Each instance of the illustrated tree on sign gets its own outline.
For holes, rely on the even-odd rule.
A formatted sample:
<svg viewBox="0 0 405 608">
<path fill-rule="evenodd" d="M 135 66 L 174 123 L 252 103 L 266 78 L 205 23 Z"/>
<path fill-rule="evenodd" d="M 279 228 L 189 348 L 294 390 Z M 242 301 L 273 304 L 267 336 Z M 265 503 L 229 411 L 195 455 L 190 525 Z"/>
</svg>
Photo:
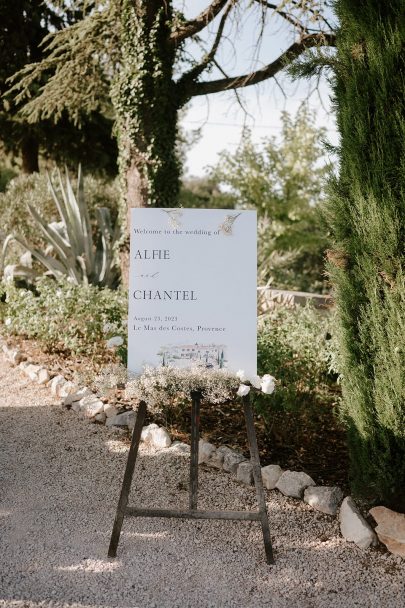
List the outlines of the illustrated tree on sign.
<svg viewBox="0 0 405 608">
<path fill-rule="evenodd" d="M 195 18 L 187 20 L 171 0 L 111 0 L 94 4 L 94 8 L 79 22 L 49 37 L 46 42 L 46 57 L 41 62 L 27 66 L 19 74 L 12 90 L 19 102 L 26 101 L 23 113 L 32 123 L 44 118 L 53 118 L 56 122 L 66 110 L 72 119 L 79 123 L 83 112 L 97 111 L 110 95 L 114 109 L 119 149 L 119 162 L 124 191 L 128 207 L 155 205 L 165 207 L 177 206 L 180 186 L 180 164 L 176 150 L 179 111 L 191 98 L 255 85 L 275 76 L 308 48 L 335 45 L 335 36 L 324 16 L 322 0 L 287 0 L 277 4 L 258 0 L 248 3 L 241 0 L 214 0 Z M 265 66 L 253 65 L 256 51 L 252 52 L 252 70 L 245 74 L 230 77 L 217 61 L 218 50 L 226 36 L 229 23 L 254 11 L 258 16 L 258 41 L 272 16 L 276 28 L 278 20 L 286 23 L 294 39 L 274 61 Z M 200 37 L 211 30 L 210 47 L 204 48 L 200 58 L 190 58 L 190 45 L 203 45 Z M 44 70 L 52 75 L 33 98 L 28 98 L 34 82 L 39 81 Z M 218 80 L 205 77 L 214 67 L 221 76 Z"/>
</svg>

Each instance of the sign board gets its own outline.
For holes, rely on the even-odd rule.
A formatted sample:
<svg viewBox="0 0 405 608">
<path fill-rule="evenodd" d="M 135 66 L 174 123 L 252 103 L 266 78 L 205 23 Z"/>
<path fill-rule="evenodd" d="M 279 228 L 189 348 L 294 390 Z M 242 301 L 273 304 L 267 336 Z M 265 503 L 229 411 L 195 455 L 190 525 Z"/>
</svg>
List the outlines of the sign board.
<svg viewBox="0 0 405 608">
<path fill-rule="evenodd" d="M 256 374 L 257 352 L 256 322 L 257 308 L 256 211 L 189 209 L 142 209 L 131 210 L 130 277 L 129 290 L 128 345 L 128 370 L 139 374 L 145 366 L 162 366 L 191 367 L 196 365 L 211 369 L 245 370 L 249 374 Z"/>
</svg>

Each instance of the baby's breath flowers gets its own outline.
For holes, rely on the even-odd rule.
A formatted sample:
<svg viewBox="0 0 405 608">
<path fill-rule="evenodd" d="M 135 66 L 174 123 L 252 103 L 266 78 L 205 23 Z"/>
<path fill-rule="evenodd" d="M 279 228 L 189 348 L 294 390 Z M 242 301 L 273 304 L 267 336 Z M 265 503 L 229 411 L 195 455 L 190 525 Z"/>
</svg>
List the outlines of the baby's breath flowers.
<svg viewBox="0 0 405 608">
<path fill-rule="evenodd" d="M 212 370 L 197 366 L 185 369 L 169 366 L 157 368 L 146 367 L 142 373 L 128 382 L 126 390 L 126 397 L 136 401 L 145 400 L 148 405 L 148 410 L 159 412 L 167 401 L 172 401 L 182 402 L 190 400 L 190 396 L 193 391 L 200 391 L 204 401 L 213 404 L 220 404 L 234 399 L 238 386 L 238 380 L 235 375 L 225 370 Z"/>
<path fill-rule="evenodd" d="M 126 391 L 126 397 L 136 401 L 145 400 L 152 411 L 160 411 L 167 400 L 180 402 L 189 401 L 191 392 L 196 391 L 201 392 L 203 401 L 214 405 L 232 401 L 236 396 L 243 397 L 249 394 L 252 388 L 269 395 L 275 390 L 275 379 L 267 373 L 262 379 L 256 375 L 249 377 L 243 370 L 239 370 L 236 375 L 226 370 L 213 370 L 197 366 L 186 369 L 181 369 L 170 366 L 157 368 L 146 367 L 142 374 L 129 381 Z"/>
<path fill-rule="evenodd" d="M 275 385 L 274 378 L 268 374 L 261 378 L 256 375 L 250 377 L 241 370 L 236 374 L 224 369 L 214 370 L 199 366 L 195 366 L 184 369 L 171 366 L 159 367 L 146 367 L 142 373 L 136 375 L 127 372 L 123 366 L 114 364 L 105 368 L 93 382 L 97 389 L 99 394 L 107 396 L 118 385 L 125 385 L 125 400 L 132 401 L 135 410 L 141 400 L 146 401 L 149 411 L 153 413 L 160 413 L 169 402 L 174 405 L 190 401 L 192 391 L 200 391 L 203 402 L 214 405 L 218 405 L 235 400 L 235 396 L 244 397 L 252 391 L 270 394 L 274 391 Z"/>
</svg>

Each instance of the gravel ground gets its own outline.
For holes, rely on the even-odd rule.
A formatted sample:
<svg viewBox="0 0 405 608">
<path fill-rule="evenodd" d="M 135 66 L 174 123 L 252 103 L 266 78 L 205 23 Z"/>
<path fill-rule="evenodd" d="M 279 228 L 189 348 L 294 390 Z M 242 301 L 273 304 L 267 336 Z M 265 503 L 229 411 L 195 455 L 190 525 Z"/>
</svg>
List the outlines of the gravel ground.
<svg viewBox="0 0 405 608">
<path fill-rule="evenodd" d="M 125 521 L 117 559 L 111 560 L 106 557 L 128 446 L 104 427 L 86 423 L 55 405 L 47 389 L 38 388 L 1 360 L 0 368 L 0 606 L 18 608 L 100 607 L 111 608 L 259 608 L 263 607 L 286 608 L 384 607 L 403 608 L 405 604 L 405 562 L 379 550 L 363 551 L 341 539 L 336 521 L 314 511 L 307 505 L 272 492 L 267 493 L 270 522 L 274 542 L 276 566 L 265 565 L 260 531 L 257 522 L 224 522 L 141 519 L 130 518 Z M 187 506 L 188 456 L 141 448 L 130 502 L 141 501 L 146 506 Z M 224 472 L 200 470 L 200 507 L 239 509 L 255 507 L 254 490 L 242 487 Z"/>
</svg>

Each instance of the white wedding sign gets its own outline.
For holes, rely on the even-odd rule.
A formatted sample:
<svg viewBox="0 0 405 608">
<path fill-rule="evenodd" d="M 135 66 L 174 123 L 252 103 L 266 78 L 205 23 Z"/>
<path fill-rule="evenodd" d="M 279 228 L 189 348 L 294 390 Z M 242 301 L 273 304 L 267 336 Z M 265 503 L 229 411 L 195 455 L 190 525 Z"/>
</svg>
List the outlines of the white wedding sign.
<svg viewBox="0 0 405 608">
<path fill-rule="evenodd" d="M 128 370 L 139 373 L 146 366 L 163 366 L 190 367 L 196 365 L 211 369 L 245 370 L 248 374 L 256 374 L 257 345 L 256 330 L 257 283 L 256 268 L 256 211 L 182 209 L 132 209 L 131 215 L 130 272 L 128 334 Z"/>
</svg>

